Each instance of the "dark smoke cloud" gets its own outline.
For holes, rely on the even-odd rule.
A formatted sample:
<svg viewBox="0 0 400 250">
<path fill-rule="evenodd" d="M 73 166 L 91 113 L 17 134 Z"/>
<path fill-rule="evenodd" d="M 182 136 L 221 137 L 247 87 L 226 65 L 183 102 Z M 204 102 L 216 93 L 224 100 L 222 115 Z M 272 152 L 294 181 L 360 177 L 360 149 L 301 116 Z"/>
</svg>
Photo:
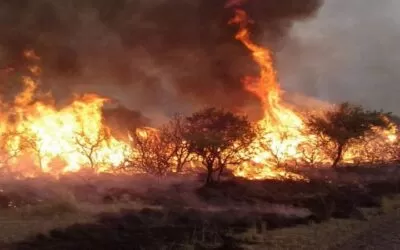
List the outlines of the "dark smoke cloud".
<svg viewBox="0 0 400 250">
<path fill-rule="evenodd" d="M 22 65 L 21 50 L 28 48 L 34 48 L 42 58 L 44 73 L 44 87 L 52 88 L 59 99 L 73 91 L 95 91 L 120 100 L 123 105 L 150 113 L 184 112 L 205 104 L 227 107 L 234 109 L 256 102 L 256 98 L 244 90 L 240 81 L 242 76 L 257 73 L 257 69 L 246 50 L 241 44 L 233 39 L 237 28 L 228 26 L 227 21 L 232 17 L 232 10 L 225 8 L 226 0 L 78 0 L 74 1 L 34 0 L 1 0 L 0 5 L 0 47 L 1 65 Z M 320 6 L 321 0 L 251 0 L 244 2 L 242 6 L 256 22 L 253 28 L 255 40 L 267 40 L 270 47 L 277 48 L 280 40 L 285 37 L 293 21 L 299 20 L 312 16 Z"/>
</svg>

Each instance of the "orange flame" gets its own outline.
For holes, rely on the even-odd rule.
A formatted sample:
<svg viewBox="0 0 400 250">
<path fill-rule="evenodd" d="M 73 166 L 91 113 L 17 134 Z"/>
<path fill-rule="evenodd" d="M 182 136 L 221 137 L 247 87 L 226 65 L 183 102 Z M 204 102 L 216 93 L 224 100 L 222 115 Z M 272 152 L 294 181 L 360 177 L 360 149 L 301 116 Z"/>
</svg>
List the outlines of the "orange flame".
<svg viewBox="0 0 400 250">
<path fill-rule="evenodd" d="M 13 117 L 13 121 L 2 124 L 2 136 L 7 137 L 9 141 L 4 145 L 6 152 L 18 149 L 19 157 L 13 160 L 16 166 L 26 152 L 33 159 L 36 166 L 40 166 L 40 172 L 48 172 L 52 170 L 50 164 L 55 158 L 61 158 L 66 162 L 61 172 L 78 170 L 82 167 L 96 164 L 100 169 L 120 164 L 124 159 L 123 150 L 127 145 L 111 136 L 108 128 L 103 126 L 101 108 L 107 100 L 91 93 L 80 97 L 76 96 L 74 101 L 69 105 L 61 109 L 56 109 L 53 105 L 54 101 L 52 99 L 49 104 L 36 99 L 39 82 L 35 78 L 40 76 L 41 69 L 39 63 L 40 59 L 32 50 L 24 52 L 25 57 L 33 63 L 29 68 L 32 76 L 24 76 L 22 80 L 24 90 L 15 97 L 13 108 L 0 114 L 2 118 Z M 7 136 L 11 131 L 14 136 Z M 3 118 L 3 122 L 9 120 Z M 20 165 L 25 163 L 21 161 Z"/>
<path fill-rule="evenodd" d="M 230 20 L 229 24 L 236 24 L 240 27 L 236 35 L 236 39 L 242 42 L 252 53 L 253 58 L 260 68 L 260 77 L 256 79 L 249 78 L 245 78 L 244 83 L 247 90 L 255 94 L 261 100 L 264 110 L 264 118 L 258 122 L 259 126 L 262 131 L 262 138 L 255 142 L 253 146 L 258 149 L 257 155 L 253 158 L 253 162 L 263 165 L 268 165 L 269 168 L 262 167 L 259 172 L 251 173 L 255 168 L 248 167 L 240 169 L 237 174 L 243 176 L 251 176 L 258 179 L 280 175 L 278 171 L 270 170 L 275 164 L 268 161 L 273 158 L 285 160 L 289 158 L 295 158 L 298 156 L 297 147 L 305 138 L 302 137 L 300 132 L 304 125 L 302 119 L 294 112 L 282 104 L 281 99 L 282 92 L 279 85 L 276 72 L 274 66 L 271 52 L 267 49 L 257 45 L 251 41 L 248 25 L 254 21 L 248 19 L 247 14 L 242 10 L 236 10 L 236 15 Z M 262 145 L 270 147 L 269 153 Z"/>
<path fill-rule="evenodd" d="M 0 167 L 7 168 L 12 165 L 11 171 L 19 172 L 26 176 L 31 176 L 41 172 L 62 173 L 69 171 L 77 171 L 83 168 L 91 168 L 97 171 L 109 171 L 111 167 L 124 165 L 128 155 L 135 155 L 137 148 L 132 148 L 132 135 L 128 134 L 129 141 L 119 140 L 112 135 L 109 128 L 104 125 L 102 117 L 102 108 L 108 99 L 92 94 L 86 94 L 82 96 L 76 96 L 70 104 L 62 108 L 56 108 L 52 96 L 48 94 L 45 102 L 41 96 L 39 90 L 41 70 L 40 64 L 41 60 L 34 50 L 24 51 L 24 56 L 32 64 L 28 66 L 29 74 L 22 78 L 23 89 L 14 99 L 12 105 L 0 102 L 1 109 L 0 114 Z M 304 132 L 305 128 L 304 117 L 297 113 L 282 101 L 282 91 L 279 84 L 277 74 L 275 70 L 271 51 L 256 44 L 251 40 L 248 25 L 252 23 L 243 10 L 237 10 L 235 15 L 229 23 L 238 25 L 239 29 L 235 37 L 253 54 L 251 55 L 260 68 L 260 76 L 256 78 L 246 77 L 243 82 L 247 90 L 254 94 L 260 99 L 264 112 L 264 118 L 256 123 L 261 133 L 258 139 L 251 145 L 251 149 L 255 151 L 255 156 L 249 161 L 233 169 L 235 175 L 251 179 L 282 178 L 303 179 L 303 177 L 291 173 L 280 167 L 288 165 L 295 165 L 300 161 L 327 163 L 330 159 L 322 149 L 330 145 L 320 145 L 315 137 Z M 379 152 L 380 158 L 387 161 L 390 157 L 382 145 L 388 142 L 397 142 L 397 129 L 394 125 L 391 129 L 374 131 L 382 137 L 367 137 L 368 144 L 354 144 L 347 150 L 343 160 L 350 163 L 365 161 L 372 153 Z M 139 136 L 145 139 L 157 134 L 158 130 L 151 128 L 143 128 L 136 131 Z M 31 165 L 39 167 L 39 171 L 25 168 L 27 164 L 26 158 L 34 161 Z M 54 169 L 56 159 L 61 159 L 63 164 L 59 169 Z M 245 2 L 232 0 L 230 6 Z M 194 162 L 189 163 L 195 168 Z"/>
<path fill-rule="evenodd" d="M 293 162 L 295 163 L 306 154 L 316 160 L 323 162 L 327 160 L 322 152 L 311 152 L 309 151 L 318 149 L 318 145 L 313 145 L 313 148 L 300 147 L 306 143 L 314 142 L 317 140 L 311 135 L 304 134 L 305 125 L 302 117 L 282 102 L 282 91 L 280 87 L 274 65 L 271 51 L 256 44 L 251 40 L 248 25 L 254 22 L 248 18 L 245 11 L 239 9 L 235 11 L 235 15 L 228 23 L 238 25 L 239 29 L 235 37 L 238 40 L 250 50 L 253 58 L 260 68 L 260 77 L 255 79 L 248 77 L 243 80 L 244 84 L 247 90 L 256 95 L 261 100 L 264 110 L 264 118 L 259 121 L 258 125 L 261 131 L 261 137 L 252 144 L 256 151 L 256 155 L 252 160 L 252 167 L 248 163 L 240 168 L 234 170 L 236 175 L 254 179 L 275 178 L 289 175 L 285 171 L 276 168 Z M 353 153 L 349 152 L 344 158 L 345 161 L 350 162 L 354 160 L 355 156 L 354 151 L 362 146 L 353 145 Z M 384 132 L 389 139 L 393 141 L 396 140 L 395 134 L 398 133 L 396 129 Z M 292 178 L 302 178 L 299 176 L 289 176 Z"/>
</svg>

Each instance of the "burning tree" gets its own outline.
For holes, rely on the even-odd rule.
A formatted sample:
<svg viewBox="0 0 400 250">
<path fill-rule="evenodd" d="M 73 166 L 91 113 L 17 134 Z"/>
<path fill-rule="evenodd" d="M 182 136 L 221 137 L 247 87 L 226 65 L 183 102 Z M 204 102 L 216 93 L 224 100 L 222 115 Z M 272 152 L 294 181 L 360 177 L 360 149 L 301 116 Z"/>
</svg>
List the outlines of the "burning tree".
<svg viewBox="0 0 400 250">
<path fill-rule="evenodd" d="M 374 128 L 388 128 L 389 122 L 385 118 L 388 114 L 382 112 L 365 110 L 360 106 L 350 104 L 346 102 L 339 105 L 332 110 L 326 111 L 323 116 L 317 115 L 310 115 L 310 116 L 307 122 L 307 126 L 311 133 L 312 133 L 323 138 L 327 138 L 334 144 L 335 152 L 333 156 L 333 160 L 332 167 L 337 167 L 337 165 L 341 160 L 348 146 L 352 143 L 361 140 L 368 132 L 373 132 Z"/>
<path fill-rule="evenodd" d="M 19 144 L 15 143 L 17 139 L 21 137 L 21 134 L 17 132 L 12 131 L 8 131 L 3 133 L 2 133 L 0 137 L 0 161 L 1 169 L 6 171 L 10 171 L 9 166 L 10 168 L 10 162 L 18 157 L 21 153 L 23 149 L 23 146 Z"/>
<path fill-rule="evenodd" d="M 103 148 L 105 143 L 107 143 L 110 137 L 110 133 L 103 127 L 99 132 L 94 134 L 90 134 L 86 132 L 82 129 L 78 132 L 76 132 L 74 139 L 76 147 L 77 152 L 86 158 L 89 163 L 90 169 L 94 170 L 102 164 L 106 164 L 102 161 L 105 160 L 99 155 L 99 151 Z"/>
<path fill-rule="evenodd" d="M 131 153 L 128 160 L 128 166 L 139 172 L 143 172 L 161 177 L 166 175 L 167 173 L 171 171 L 173 164 L 174 152 L 171 148 L 171 144 L 160 135 L 157 130 L 148 128 L 146 129 L 137 129 L 130 133 L 131 143 L 132 148 Z"/>
<path fill-rule="evenodd" d="M 208 108 L 195 113 L 186 119 L 187 121 L 184 137 L 188 144 L 191 151 L 198 155 L 200 160 L 207 170 L 207 177 L 206 182 L 209 183 L 213 182 L 213 173 L 219 170 L 219 177 L 227 166 L 239 164 L 249 159 L 249 155 L 245 153 L 255 137 L 255 134 L 252 126 L 245 116 L 240 116 L 230 112 L 214 108 Z"/>
<path fill-rule="evenodd" d="M 307 166 L 313 167 L 317 166 L 322 163 L 325 163 L 327 159 L 331 158 L 332 152 L 332 144 L 328 139 L 323 136 L 310 136 L 307 131 L 303 131 L 305 132 L 303 136 L 309 136 L 308 140 L 305 140 L 298 145 L 298 150 L 300 154 L 300 159 L 295 163 L 299 164 L 303 164 Z"/>
<path fill-rule="evenodd" d="M 272 165 L 280 168 L 284 167 L 291 157 L 288 155 L 286 142 L 289 140 L 291 136 L 287 128 L 283 128 L 282 130 L 278 131 L 271 132 L 267 132 L 261 128 L 258 133 L 259 133 L 258 137 L 259 139 L 258 141 L 260 149 L 265 152 L 269 155 L 267 162 Z"/>
<path fill-rule="evenodd" d="M 139 171 L 159 176 L 164 176 L 169 172 L 182 172 L 185 165 L 193 159 L 194 155 L 190 152 L 188 143 L 184 140 L 183 136 L 185 128 L 185 121 L 183 116 L 175 115 L 170 121 L 159 129 L 145 128 L 135 129 L 130 133 L 131 143 L 131 147 L 130 154 L 127 165 Z"/>
<path fill-rule="evenodd" d="M 177 114 L 172 118 L 170 122 L 163 126 L 160 130 L 160 137 L 164 144 L 168 145 L 168 151 L 171 153 L 173 162 L 176 166 L 176 172 L 181 172 L 184 170 L 184 166 L 193 159 L 193 154 L 190 152 L 188 143 L 184 139 L 183 137 L 185 129 L 185 121 L 183 116 Z"/>
<path fill-rule="evenodd" d="M 24 128 L 23 132 L 20 132 L 19 141 L 20 139 L 20 149 L 21 149 L 25 150 L 33 155 L 36 159 L 36 163 L 42 173 L 45 169 L 44 159 L 46 155 L 46 153 L 44 149 L 44 144 L 43 140 L 41 140 L 35 132 L 29 129 Z"/>
</svg>

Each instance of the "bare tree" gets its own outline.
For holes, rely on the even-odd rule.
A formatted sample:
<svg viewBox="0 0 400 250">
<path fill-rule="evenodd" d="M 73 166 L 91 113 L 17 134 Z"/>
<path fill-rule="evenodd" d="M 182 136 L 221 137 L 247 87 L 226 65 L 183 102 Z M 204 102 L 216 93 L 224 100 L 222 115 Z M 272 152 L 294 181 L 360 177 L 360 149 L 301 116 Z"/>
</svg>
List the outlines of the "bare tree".
<svg viewBox="0 0 400 250">
<path fill-rule="evenodd" d="M 172 151 L 171 146 L 168 141 L 164 140 L 160 137 L 159 132 L 153 129 L 137 129 L 131 132 L 131 143 L 132 147 L 131 154 L 129 160 L 129 166 L 137 171 L 151 174 L 157 176 L 161 177 L 172 171 L 173 162 L 174 156 L 174 151 Z"/>
<path fill-rule="evenodd" d="M 25 128 L 24 132 L 20 132 L 20 142 L 21 148 L 28 151 L 29 152 L 33 153 L 33 154 L 36 158 L 39 169 L 43 172 L 44 170 L 43 161 L 45 156 L 44 147 L 43 141 L 40 138 L 35 132 Z"/>
<path fill-rule="evenodd" d="M 21 136 L 18 132 L 12 131 L 6 131 L 0 135 L 0 166 L 1 164 L 3 170 L 9 171 L 10 163 L 10 162 L 18 157 L 21 153 L 23 149 L 23 146 L 19 143 L 18 142 L 17 138 Z"/>
<path fill-rule="evenodd" d="M 325 136 L 320 134 L 318 135 L 313 134 L 313 131 L 307 128 L 306 128 L 301 131 L 302 137 L 306 139 L 300 143 L 297 148 L 300 154 L 299 162 L 308 166 L 313 167 L 317 166 L 319 164 L 327 164 L 332 158 L 333 153 L 335 145 Z"/>
<path fill-rule="evenodd" d="M 266 152 L 268 152 L 271 157 L 268 160 L 275 166 L 279 168 L 284 166 L 286 161 L 288 161 L 290 156 L 287 153 L 288 141 L 290 138 L 290 133 L 285 129 L 273 133 L 260 130 L 262 134 L 259 134 L 258 138 L 259 146 Z"/>
<path fill-rule="evenodd" d="M 343 103 L 331 110 L 326 111 L 323 116 L 311 115 L 310 116 L 307 122 L 307 126 L 313 134 L 328 138 L 335 146 L 336 153 L 333 159 L 332 167 L 337 167 L 337 165 L 342 159 L 343 155 L 350 144 L 361 139 L 369 132 L 378 127 L 383 128 L 387 128 L 389 125 L 387 121 L 384 117 L 388 114 L 382 112 L 365 110 L 360 106 L 352 105 L 348 103 Z"/>
<path fill-rule="evenodd" d="M 189 144 L 184 140 L 183 136 L 185 132 L 185 121 L 183 116 L 177 114 L 172 118 L 170 122 L 165 125 L 161 127 L 159 134 L 160 141 L 162 145 L 168 147 L 167 152 L 172 155 L 172 159 L 171 159 L 176 167 L 176 172 L 179 173 L 183 171 L 186 164 L 193 160 L 194 156 L 189 149 Z"/>
<path fill-rule="evenodd" d="M 75 143 L 77 152 L 84 156 L 89 161 L 89 166 L 92 170 L 96 170 L 99 165 L 105 164 L 104 159 L 101 159 L 98 152 L 108 141 L 110 137 L 110 133 L 106 128 L 102 128 L 98 133 L 96 133 L 94 137 L 90 135 L 83 129 L 75 133 L 74 141 Z"/>
</svg>

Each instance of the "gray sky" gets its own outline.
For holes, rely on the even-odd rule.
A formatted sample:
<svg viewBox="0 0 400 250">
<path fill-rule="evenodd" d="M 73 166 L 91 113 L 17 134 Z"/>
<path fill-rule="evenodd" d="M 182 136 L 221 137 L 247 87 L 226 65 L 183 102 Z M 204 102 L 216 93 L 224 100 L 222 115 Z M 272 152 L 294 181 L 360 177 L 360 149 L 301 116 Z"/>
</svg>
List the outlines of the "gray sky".
<svg viewBox="0 0 400 250">
<path fill-rule="evenodd" d="M 288 37 L 277 54 L 279 74 L 284 90 L 299 92 L 332 102 L 349 101 L 364 105 L 370 108 L 394 112 L 395 114 L 400 115 L 400 106 L 398 102 L 400 94 L 400 51 L 398 47 L 400 43 L 400 0 L 326 0 L 315 18 L 295 23 Z"/>
</svg>

